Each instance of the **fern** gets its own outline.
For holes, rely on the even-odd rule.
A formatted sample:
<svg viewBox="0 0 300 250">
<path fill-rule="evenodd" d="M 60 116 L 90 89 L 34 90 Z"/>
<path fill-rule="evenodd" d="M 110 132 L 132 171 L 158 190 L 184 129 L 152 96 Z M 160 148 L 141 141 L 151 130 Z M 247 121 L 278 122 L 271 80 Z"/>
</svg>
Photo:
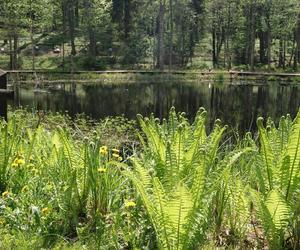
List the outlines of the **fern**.
<svg viewBox="0 0 300 250">
<path fill-rule="evenodd" d="M 276 174 L 276 166 L 274 153 L 272 149 L 271 144 L 267 135 L 266 129 L 263 126 L 263 119 L 261 118 L 262 119 L 258 119 L 257 123 L 260 135 L 260 152 L 264 163 L 266 167 L 266 172 L 268 183 L 268 189 L 271 190 L 275 184 L 274 181 L 276 181 L 276 177 L 278 177 Z"/>
<path fill-rule="evenodd" d="M 268 194 L 266 198 L 264 198 L 257 192 L 253 191 L 252 195 L 255 206 L 258 210 L 258 214 L 267 237 L 270 245 L 272 249 L 277 249 L 282 248 L 283 244 L 284 231 L 285 231 L 291 217 L 291 210 L 289 206 L 282 195 L 278 190 L 271 190 Z"/>
<path fill-rule="evenodd" d="M 202 215 L 207 215 L 205 208 L 209 199 L 207 186 L 211 184 L 209 167 L 211 167 L 217 157 L 219 144 L 226 127 L 221 127 L 218 121 L 211 135 L 207 136 L 205 131 L 206 113 L 203 109 L 199 111 L 194 123 L 191 126 L 183 114 L 176 114 L 175 110 L 171 109 L 168 121 L 164 120 L 161 125 L 152 115 L 149 119 L 138 116 L 146 140 L 143 140 L 144 146 L 144 154 L 140 156 L 140 160 L 136 157 L 132 159 L 133 166 L 133 170 L 128 170 L 124 173 L 132 182 L 139 194 L 148 213 L 156 232 L 156 236 L 161 249 L 185 249 L 194 244 L 196 235 L 204 219 L 199 217 L 202 210 Z"/>
<path fill-rule="evenodd" d="M 286 191 L 286 199 L 288 200 L 291 193 L 297 188 L 299 188 L 300 162 L 300 109 L 298 113 L 298 114 L 292 126 L 291 133 L 289 137 L 288 145 L 286 150 L 285 157 L 288 157 L 289 161 L 288 159 L 289 164 L 287 164 L 287 160 L 283 162 L 283 166 L 288 165 L 289 165 L 288 169 L 289 175 Z"/>
<path fill-rule="evenodd" d="M 281 118 L 278 129 L 275 126 L 271 121 L 268 121 L 268 132 L 263 126 L 262 119 L 258 119 L 258 124 L 260 136 L 260 143 L 261 147 L 260 154 L 262 160 L 262 164 L 258 161 L 257 173 L 259 177 L 261 187 L 269 186 L 262 189 L 262 195 L 257 192 L 254 196 L 259 209 L 259 214 L 264 226 L 265 232 L 269 239 L 270 244 L 274 247 L 282 247 L 283 243 L 284 235 L 287 231 L 292 219 L 292 211 L 296 211 L 292 204 L 297 203 L 300 189 L 299 183 L 300 177 L 300 109 L 298 114 L 292 124 L 289 116 L 286 118 Z M 268 186 L 264 182 L 264 178 L 266 172 Z"/>
</svg>

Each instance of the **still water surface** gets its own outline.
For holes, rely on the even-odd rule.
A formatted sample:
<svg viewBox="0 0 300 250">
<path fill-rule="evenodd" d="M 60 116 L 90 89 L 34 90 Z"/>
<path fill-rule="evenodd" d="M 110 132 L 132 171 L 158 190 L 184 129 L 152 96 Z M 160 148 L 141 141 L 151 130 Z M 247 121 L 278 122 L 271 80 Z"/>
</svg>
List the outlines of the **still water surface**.
<svg viewBox="0 0 300 250">
<path fill-rule="evenodd" d="M 41 91 L 35 91 L 34 88 L 23 85 L 16 91 L 14 100 L 8 103 L 14 107 L 20 106 L 38 109 L 64 112 L 67 111 L 72 117 L 78 113 L 84 113 L 95 119 L 99 119 L 108 116 L 120 115 L 124 114 L 126 117 L 134 119 L 138 113 L 147 116 L 153 112 L 155 116 L 161 118 L 166 117 L 170 108 L 175 105 L 177 111 L 181 111 L 186 112 L 188 117 L 192 119 L 200 107 L 204 107 L 208 112 L 210 126 L 216 118 L 220 119 L 226 124 L 241 131 L 246 131 L 256 129 L 256 119 L 258 116 L 271 117 L 277 121 L 283 115 L 290 114 L 294 117 L 299 109 L 300 103 L 300 84 L 296 85 L 285 85 L 278 83 L 270 83 L 236 82 L 229 84 L 215 84 L 207 82 L 151 82 L 145 83 L 135 82 L 137 83 L 119 84 L 76 84 L 76 86 L 71 84 L 58 85 L 55 89 L 46 88 Z"/>
</svg>

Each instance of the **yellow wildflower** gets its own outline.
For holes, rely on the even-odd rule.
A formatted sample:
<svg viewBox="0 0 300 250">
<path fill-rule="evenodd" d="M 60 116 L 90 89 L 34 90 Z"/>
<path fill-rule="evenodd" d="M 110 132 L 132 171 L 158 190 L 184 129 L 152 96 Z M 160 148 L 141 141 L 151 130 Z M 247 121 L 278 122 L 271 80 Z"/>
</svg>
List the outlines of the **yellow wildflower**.
<svg viewBox="0 0 300 250">
<path fill-rule="evenodd" d="M 15 160 L 12 164 L 13 169 L 14 168 L 18 167 L 18 165 Z"/>
<path fill-rule="evenodd" d="M 35 168 L 32 168 L 31 171 L 32 171 L 34 175 L 36 175 L 40 172 Z"/>
<path fill-rule="evenodd" d="M 7 191 L 6 191 L 2 193 L 2 197 L 4 198 L 9 196 L 9 192 Z"/>
<path fill-rule="evenodd" d="M 98 167 L 98 172 L 101 173 L 105 173 L 107 171 L 106 168 L 104 168 L 100 167 L 99 169 Z"/>
<path fill-rule="evenodd" d="M 4 225 L 5 224 L 5 220 L 4 219 L 0 219 L 0 225 Z"/>
<path fill-rule="evenodd" d="M 114 148 L 114 149 L 111 150 L 115 153 L 120 153 L 120 151 L 119 150 Z"/>
<path fill-rule="evenodd" d="M 116 158 L 119 158 L 120 157 L 119 154 L 113 153 L 112 156 Z"/>
<path fill-rule="evenodd" d="M 108 153 L 108 149 L 107 146 L 104 146 L 100 147 L 100 154 L 105 155 L 109 154 Z"/>
<path fill-rule="evenodd" d="M 27 185 L 25 185 L 22 189 L 21 191 L 23 192 L 27 192 L 29 189 Z"/>
<path fill-rule="evenodd" d="M 22 152 L 19 152 L 18 154 L 18 158 L 23 158 L 24 160 L 24 156 Z"/>
<path fill-rule="evenodd" d="M 51 191 L 54 187 L 52 182 L 48 182 L 46 186 L 46 190 Z"/>
<path fill-rule="evenodd" d="M 47 207 L 46 207 L 41 210 L 42 214 L 46 215 L 50 213 L 50 209 Z"/>
<path fill-rule="evenodd" d="M 34 168 L 34 164 L 31 163 L 26 166 L 29 168 Z"/>
<path fill-rule="evenodd" d="M 18 159 L 17 159 L 16 163 L 19 165 L 24 165 L 25 164 L 25 160 L 20 158 Z"/>
<path fill-rule="evenodd" d="M 125 208 L 133 208 L 137 205 L 136 204 L 135 202 L 131 200 L 129 200 L 125 201 L 125 205 L 124 203 Z"/>
<path fill-rule="evenodd" d="M 121 162 L 123 159 L 120 155 L 118 158 L 118 162 L 119 160 Z"/>
</svg>

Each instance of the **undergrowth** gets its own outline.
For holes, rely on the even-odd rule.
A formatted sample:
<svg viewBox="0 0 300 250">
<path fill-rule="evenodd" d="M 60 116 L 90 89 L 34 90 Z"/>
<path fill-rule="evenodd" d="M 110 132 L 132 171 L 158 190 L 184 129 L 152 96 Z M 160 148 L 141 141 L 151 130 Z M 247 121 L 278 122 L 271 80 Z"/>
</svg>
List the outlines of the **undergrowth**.
<svg viewBox="0 0 300 250">
<path fill-rule="evenodd" d="M 218 119 L 211 131 L 207 131 L 205 110 L 200 109 L 192 125 L 183 113 L 177 113 L 172 108 L 169 117 L 161 121 L 152 116 L 148 118 L 138 116 L 138 124 L 123 117 L 111 117 L 96 123 L 83 116 L 72 119 L 66 115 L 50 114 L 20 110 L 9 113 L 9 122 L 0 121 L 0 249 L 192 249 L 214 249 L 218 248 L 239 249 L 297 249 L 300 244 L 300 195 L 300 111 L 293 121 L 290 116 L 281 118 L 279 126 L 270 120 L 257 119 L 258 137 L 248 133 L 233 145 L 227 145 L 229 133 Z"/>
</svg>

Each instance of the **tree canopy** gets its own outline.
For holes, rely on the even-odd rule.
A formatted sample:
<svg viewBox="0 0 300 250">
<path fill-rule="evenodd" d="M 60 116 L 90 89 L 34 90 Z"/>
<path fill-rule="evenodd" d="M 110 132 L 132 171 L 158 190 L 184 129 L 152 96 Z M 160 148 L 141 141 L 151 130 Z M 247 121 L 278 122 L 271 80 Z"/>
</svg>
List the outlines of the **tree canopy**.
<svg viewBox="0 0 300 250">
<path fill-rule="evenodd" d="M 10 57 L 10 68 L 16 69 L 22 67 L 22 57 L 28 47 L 32 58 L 32 68 L 35 69 L 35 58 L 38 54 L 39 45 L 47 45 L 52 49 L 58 48 L 62 58 L 58 67 L 69 62 L 77 64 L 79 59 L 82 67 L 90 69 L 99 69 L 107 67 L 122 67 L 127 68 L 140 67 L 166 69 L 191 67 L 196 68 L 219 67 L 229 69 L 236 67 L 254 70 L 256 67 L 292 69 L 297 69 L 300 58 L 300 2 L 296 0 L 179 0 L 40 0 L 8 0 L 0 2 L 0 36 L 3 40 L 2 48 Z"/>
</svg>

